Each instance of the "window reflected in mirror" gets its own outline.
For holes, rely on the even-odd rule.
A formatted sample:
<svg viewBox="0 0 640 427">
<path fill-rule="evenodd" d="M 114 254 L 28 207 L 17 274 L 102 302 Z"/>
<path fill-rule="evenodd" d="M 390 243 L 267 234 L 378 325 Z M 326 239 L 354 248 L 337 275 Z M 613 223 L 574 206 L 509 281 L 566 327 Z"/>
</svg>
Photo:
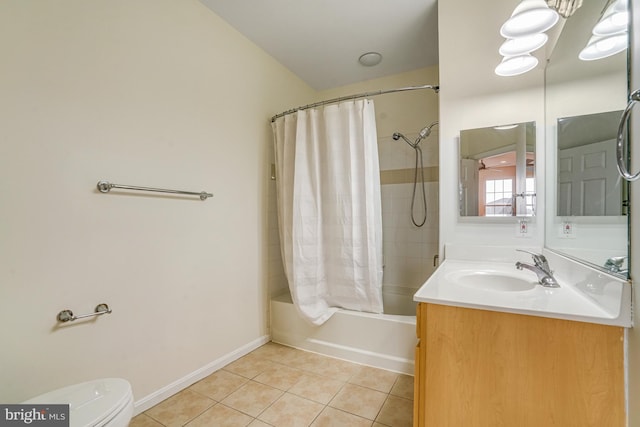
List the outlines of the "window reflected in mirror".
<svg viewBox="0 0 640 427">
<path fill-rule="evenodd" d="M 526 216 L 534 216 L 536 208 L 535 167 L 535 122 L 529 122 L 510 125 L 464 130 L 460 134 L 460 164 L 459 207 L 461 216 L 501 217 Z"/>
</svg>

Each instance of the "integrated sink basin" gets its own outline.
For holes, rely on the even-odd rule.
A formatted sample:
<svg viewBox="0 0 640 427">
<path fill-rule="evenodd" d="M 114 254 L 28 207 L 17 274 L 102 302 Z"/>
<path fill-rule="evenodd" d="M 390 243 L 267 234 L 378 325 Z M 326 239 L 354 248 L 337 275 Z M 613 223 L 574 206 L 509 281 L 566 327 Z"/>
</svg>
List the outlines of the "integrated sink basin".
<svg viewBox="0 0 640 427">
<path fill-rule="evenodd" d="M 497 292 L 521 292 L 528 291 L 534 288 L 537 284 L 535 277 L 531 280 L 528 280 L 515 274 L 510 274 L 506 272 L 494 271 L 481 271 L 462 270 L 452 272 L 447 275 L 447 279 L 462 286 L 481 290 Z"/>
<path fill-rule="evenodd" d="M 630 286 L 627 282 L 581 265 L 552 252 L 544 253 L 559 287 L 546 287 L 539 284 L 537 272 L 526 269 L 519 270 L 516 266 L 517 261 L 530 265 L 537 264 L 529 255 L 507 249 L 502 250 L 489 247 L 460 248 L 447 246 L 447 252 L 451 258 L 446 259 L 414 295 L 414 301 L 504 312 L 627 327 L 632 326 Z M 493 259 L 471 259 L 470 255 L 485 254 Z M 456 254 L 464 255 L 467 259 L 455 259 Z M 499 257 L 506 261 L 493 260 Z"/>
</svg>

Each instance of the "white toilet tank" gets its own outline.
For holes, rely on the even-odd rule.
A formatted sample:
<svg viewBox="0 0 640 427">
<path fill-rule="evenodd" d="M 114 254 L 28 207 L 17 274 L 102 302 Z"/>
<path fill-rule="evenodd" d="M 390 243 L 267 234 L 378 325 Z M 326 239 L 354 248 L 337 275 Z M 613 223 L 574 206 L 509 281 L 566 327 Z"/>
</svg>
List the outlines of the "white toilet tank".
<svg viewBox="0 0 640 427">
<path fill-rule="evenodd" d="M 70 404 L 70 427 L 127 427 L 133 414 L 133 396 L 129 382 L 123 379 L 115 378 L 105 378 L 73 385 L 42 394 L 23 403 L 32 404 Z"/>
</svg>

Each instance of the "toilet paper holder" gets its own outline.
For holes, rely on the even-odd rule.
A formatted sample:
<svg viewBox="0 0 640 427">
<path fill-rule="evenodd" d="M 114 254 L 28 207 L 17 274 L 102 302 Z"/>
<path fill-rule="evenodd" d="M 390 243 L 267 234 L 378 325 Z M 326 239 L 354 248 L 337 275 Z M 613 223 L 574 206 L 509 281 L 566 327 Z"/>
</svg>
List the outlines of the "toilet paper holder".
<svg viewBox="0 0 640 427">
<path fill-rule="evenodd" d="M 68 309 L 63 310 L 58 313 L 57 318 L 58 321 L 63 322 L 74 321 L 78 319 L 96 316 L 99 316 L 105 314 L 110 314 L 112 311 L 106 303 L 101 303 L 96 306 L 94 313 L 87 314 L 81 315 L 74 315 L 72 311 Z"/>
</svg>

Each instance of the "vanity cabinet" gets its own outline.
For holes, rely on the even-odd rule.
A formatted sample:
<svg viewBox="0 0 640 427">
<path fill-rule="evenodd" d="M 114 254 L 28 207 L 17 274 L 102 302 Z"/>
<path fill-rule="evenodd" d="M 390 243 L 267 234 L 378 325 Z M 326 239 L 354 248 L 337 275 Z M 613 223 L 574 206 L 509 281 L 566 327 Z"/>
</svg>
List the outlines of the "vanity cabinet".
<svg viewBox="0 0 640 427">
<path fill-rule="evenodd" d="M 453 427 L 546 426 L 612 427 L 625 426 L 624 356 L 624 330 L 620 327 L 427 303 L 418 303 L 417 330 L 418 341 L 415 366 L 414 427 Z"/>
</svg>

